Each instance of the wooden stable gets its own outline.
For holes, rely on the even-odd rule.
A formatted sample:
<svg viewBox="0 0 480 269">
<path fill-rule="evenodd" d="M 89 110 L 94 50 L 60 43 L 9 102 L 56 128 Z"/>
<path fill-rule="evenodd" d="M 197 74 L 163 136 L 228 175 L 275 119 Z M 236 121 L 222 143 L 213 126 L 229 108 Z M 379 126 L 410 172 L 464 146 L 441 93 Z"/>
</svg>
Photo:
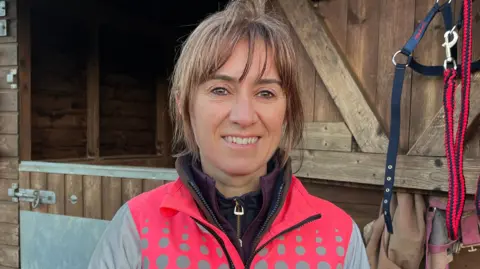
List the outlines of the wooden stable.
<svg viewBox="0 0 480 269">
<path fill-rule="evenodd" d="M 186 1 L 170 2 L 167 9 L 158 1 L 112 1 L 9 0 L 0 2 L 6 4 L 6 15 L 0 18 L 7 32 L 0 39 L 0 268 L 20 268 L 19 210 L 29 210 L 55 214 L 110 220 L 120 206 L 131 197 L 177 178 L 170 155 L 171 127 L 167 109 L 168 80 L 180 42 L 202 18 L 221 7 L 225 1 Z M 293 0 L 272 0 L 276 8 L 291 24 L 301 57 L 300 70 L 306 121 L 306 143 L 293 154 L 295 166 L 299 164 L 299 150 L 305 152 L 302 167 L 297 173 L 312 193 L 332 201 L 353 216 L 361 228 L 377 217 L 381 201 L 386 148 L 388 144 L 390 98 L 394 68 L 390 58 L 410 36 L 414 28 L 430 9 L 434 0 L 341 0 L 325 1 Z M 448 189 L 447 172 L 443 143 L 442 78 L 428 78 L 407 70 L 402 102 L 402 127 L 396 184 L 398 191 L 444 194 Z M 465 170 L 468 194 L 474 194 L 476 180 L 480 173 L 480 133 L 477 117 L 480 112 L 480 75 L 475 75 L 472 85 L 469 132 L 466 151 Z M 442 20 L 439 15 L 433 22 L 415 53 L 416 60 L 424 64 L 442 65 L 444 57 Z M 15 183 L 21 188 L 54 191 L 56 196 L 55 204 L 40 203 L 35 209 L 29 202 L 13 202 L 7 192 Z M 474 268 L 480 261 L 480 255 L 464 251 L 456 258 L 451 268 Z M 474 1 L 474 59 L 480 59 L 480 1 Z"/>
</svg>

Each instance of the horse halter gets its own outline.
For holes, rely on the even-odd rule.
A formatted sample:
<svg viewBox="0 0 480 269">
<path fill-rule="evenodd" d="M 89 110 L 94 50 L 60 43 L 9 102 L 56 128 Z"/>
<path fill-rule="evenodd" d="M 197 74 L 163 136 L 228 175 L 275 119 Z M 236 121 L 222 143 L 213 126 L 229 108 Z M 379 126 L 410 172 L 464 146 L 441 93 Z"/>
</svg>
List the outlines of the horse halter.
<svg viewBox="0 0 480 269">
<path fill-rule="evenodd" d="M 460 223 L 464 207 L 466 192 L 463 171 L 463 154 L 465 135 L 468 124 L 470 88 L 471 84 L 471 73 L 480 70 L 480 61 L 472 62 L 472 0 L 463 0 L 461 11 L 458 22 L 454 25 L 453 18 L 452 0 L 441 4 L 436 0 L 433 6 L 422 21 L 418 24 L 413 34 L 404 46 L 392 56 L 392 61 L 395 67 L 391 101 L 391 113 L 390 136 L 386 159 L 384 186 L 384 193 L 382 205 L 386 226 L 389 233 L 393 234 L 393 228 L 390 210 L 390 204 L 394 185 L 396 161 L 397 157 L 400 132 L 400 107 L 403 84 L 406 68 L 409 67 L 417 73 L 427 76 L 444 76 L 444 94 L 443 103 L 445 114 L 445 150 L 448 167 L 448 178 L 449 182 L 448 203 L 446 210 L 446 222 L 449 239 L 458 240 Z M 443 65 L 437 66 L 426 66 L 416 61 L 411 55 L 421 40 L 433 19 L 438 13 L 442 13 L 445 29 L 445 41 L 442 45 L 445 49 L 445 59 Z M 461 110 L 458 120 L 458 126 L 455 135 L 454 128 L 455 94 L 456 85 L 455 81 L 459 75 L 461 79 Z M 459 36 L 456 31 L 463 29 L 461 63 L 457 65 L 457 43 Z M 479 198 L 480 182 L 479 177 L 477 191 L 475 196 L 477 214 L 480 219 L 480 202 Z M 400 53 L 408 58 L 404 63 L 397 63 L 396 58 Z"/>
</svg>

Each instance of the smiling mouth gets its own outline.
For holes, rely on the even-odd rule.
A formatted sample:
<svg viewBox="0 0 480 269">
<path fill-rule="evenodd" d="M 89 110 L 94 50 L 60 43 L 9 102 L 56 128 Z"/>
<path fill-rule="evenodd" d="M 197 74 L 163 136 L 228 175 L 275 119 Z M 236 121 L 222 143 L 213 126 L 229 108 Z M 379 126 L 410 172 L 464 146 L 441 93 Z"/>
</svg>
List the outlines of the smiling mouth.
<svg viewBox="0 0 480 269">
<path fill-rule="evenodd" d="M 241 145 L 249 145 L 256 144 L 258 141 L 260 137 L 255 137 L 257 136 L 251 137 L 240 137 L 230 136 L 226 136 L 222 138 L 229 143 Z"/>
</svg>

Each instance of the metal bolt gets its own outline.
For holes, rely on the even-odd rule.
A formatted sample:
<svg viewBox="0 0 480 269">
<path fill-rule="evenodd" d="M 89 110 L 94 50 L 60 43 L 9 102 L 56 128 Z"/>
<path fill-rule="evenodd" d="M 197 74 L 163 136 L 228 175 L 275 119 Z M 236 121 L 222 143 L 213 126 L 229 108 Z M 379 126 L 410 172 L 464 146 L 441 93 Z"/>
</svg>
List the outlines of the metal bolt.
<svg viewBox="0 0 480 269">
<path fill-rule="evenodd" d="M 71 198 L 70 196 L 69 200 L 72 204 L 76 204 L 78 200 L 78 199 L 76 195 L 71 195 Z"/>
<path fill-rule="evenodd" d="M 393 166 L 392 165 L 388 165 L 388 169 L 392 169 Z"/>
<path fill-rule="evenodd" d="M 387 177 L 387 181 L 391 181 L 391 177 Z"/>
</svg>

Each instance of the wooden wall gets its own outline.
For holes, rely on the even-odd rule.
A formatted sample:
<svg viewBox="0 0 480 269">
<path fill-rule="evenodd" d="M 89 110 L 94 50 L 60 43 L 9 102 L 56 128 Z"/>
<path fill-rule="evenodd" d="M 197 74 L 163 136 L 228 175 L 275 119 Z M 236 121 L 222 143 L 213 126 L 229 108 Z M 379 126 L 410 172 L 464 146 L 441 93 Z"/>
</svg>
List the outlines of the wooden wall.
<svg viewBox="0 0 480 269">
<path fill-rule="evenodd" d="M 150 39 L 146 37 L 141 38 L 136 42 L 125 42 L 125 38 L 132 37 L 130 33 L 102 25 L 93 27 L 86 21 L 75 16 L 68 18 L 69 10 L 60 15 L 55 10 L 50 11 L 47 6 L 40 5 L 32 10 L 32 109 L 32 160 L 77 158 L 87 158 L 88 88 L 96 84 L 95 98 L 98 98 L 98 121 L 93 122 L 98 126 L 99 133 L 98 144 L 100 156 L 153 155 L 157 153 L 156 144 L 157 113 L 156 104 L 157 89 L 163 97 L 164 86 L 159 89 L 158 82 L 166 81 L 161 73 L 155 73 L 157 69 L 152 67 L 157 57 Z M 159 118 L 159 128 L 168 125 L 164 118 Z M 92 69 L 98 66 L 95 76 L 92 81 Z M 89 61 L 93 57 L 98 65 L 92 66 Z M 98 31 L 98 36 L 94 36 L 94 31 Z"/>
</svg>

